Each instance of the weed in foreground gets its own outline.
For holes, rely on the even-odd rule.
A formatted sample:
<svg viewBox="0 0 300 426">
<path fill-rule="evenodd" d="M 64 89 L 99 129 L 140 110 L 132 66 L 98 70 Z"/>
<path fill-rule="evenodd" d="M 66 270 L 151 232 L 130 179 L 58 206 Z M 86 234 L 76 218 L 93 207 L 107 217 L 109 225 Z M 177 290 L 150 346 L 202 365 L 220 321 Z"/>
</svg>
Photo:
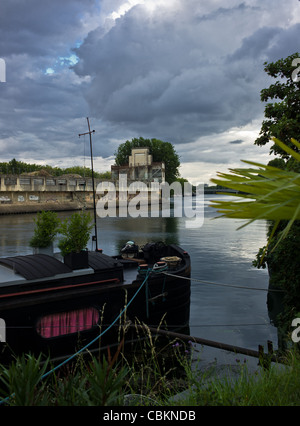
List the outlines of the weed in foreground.
<svg viewBox="0 0 300 426">
<path fill-rule="evenodd" d="M 0 366 L 0 397 L 5 404 L 15 406 L 43 405 L 100 406 L 106 405 L 184 406 L 300 406 L 300 355 L 294 352 L 288 354 L 284 364 L 272 364 L 269 369 L 259 368 L 256 373 L 250 373 L 247 369 L 247 363 L 241 366 L 239 375 L 229 373 L 225 377 L 219 378 L 213 370 L 209 372 L 201 371 L 201 358 L 199 366 L 192 363 L 192 353 L 191 342 L 186 345 L 178 340 L 167 341 L 152 335 L 148 327 L 143 327 L 143 332 L 139 329 L 139 345 L 135 345 L 135 350 L 127 354 L 122 341 L 112 357 L 109 348 L 106 356 L 100 359 L 90 354 L 78 358 L 75 363 L 44 378 L 42 377 L 51 367 L 48 360 L 42 362 L 41 356 L 36 358 L 30 355 L 24 355 L 18 358 L 8 367 Z"/>
</svg>

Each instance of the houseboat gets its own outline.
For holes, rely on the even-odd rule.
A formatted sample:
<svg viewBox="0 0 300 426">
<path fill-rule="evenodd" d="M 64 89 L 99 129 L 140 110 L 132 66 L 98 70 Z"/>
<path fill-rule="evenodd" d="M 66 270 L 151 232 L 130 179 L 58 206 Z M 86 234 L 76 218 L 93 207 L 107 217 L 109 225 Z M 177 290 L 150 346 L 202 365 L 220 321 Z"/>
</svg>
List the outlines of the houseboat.
<svg viewBox="0 0 300 426">
<path fill-rule="evenodd" d="M 190 278 L 191 267 L 189 254 L 179 246 L 160 243 L 148 243 L 142 249 L 132 246 L 127 247 L 117 256 L 109 256 L 99 251 L 86 251 L 84 264 L 77 260 L 73 266 L 64 262 L 57 256 L 38 254 L 0 258 L 0 316 L 2 328 L 0 326 L 0 363 L 6 361 L 9 357 L 23 353 L 39 354 L 43 353 L 53 359 L 67 357 L 91 342 L 90 351 L 118 342 L 120 324 L 140 322 L 153 327 L 166 326 L 170 329 L 180 329 L 188 325 L 190 305 Z"/>
</svg>

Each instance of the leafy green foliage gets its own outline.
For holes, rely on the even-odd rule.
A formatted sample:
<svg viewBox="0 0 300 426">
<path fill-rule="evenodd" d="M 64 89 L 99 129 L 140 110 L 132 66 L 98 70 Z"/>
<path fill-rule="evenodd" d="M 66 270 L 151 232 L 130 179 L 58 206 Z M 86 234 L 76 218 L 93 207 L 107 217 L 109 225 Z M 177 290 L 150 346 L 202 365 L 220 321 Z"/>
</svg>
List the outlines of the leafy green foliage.
<svg viewBox="0 0 300 426">
<path fill-rule="evenodd" d="M 282 240 L 280 244 L 277 244 L 280 237 L 280 233 L 286 225 L 286 221 L 282 221 L 279 226 L 270 244 L 270 246 L 267 252 L 264 260 L 268 265 L 270 276 L 270 282 L 273 286 L 285 289 L 295 303 L 297 299 L 297 305 L 300 310 L 300 261 L 299 263 L 300 253 L 299 239 L 300 231 L 300 221 L 295 221 L 288 234 L 285 239 Z M 273 225 L 271 222 L 269 231 L 270 235 L 272 233 Z M 277 245 L 277 249 L 272 252 L 272 248 Z"/>
<path fill-rule="evenodd" d="M 15 160 L 17 159 L 13 159 L 8 162 L 0 162 L 0 173 L 5 174 L 14 174 L 29 173 L 43 170 L 47 171 L 50 175 L 55 176 L 60 176 L 64 174 L 77 174 L 84 177 L 92 177 L 92 169 L 85 167 L 75 166 L 63 169 L 63 168 L 48 166 L 50 165 L 45 165 L 31 164 Z M 111 179 L 111 172 L 109 171 L 103 173 L 99 173 L 94 171 L 94 177 L 101 179 Z"/>
<path fill-rule="evenodd" d="M 92 218 L 90 214 L 85 212 L 78 213 L 77 212 L 72 214 L 70 218 L 65 219 L 62 223 L 59 229 L 59 232 L 62 236 L 59 241 L 58 246 L 63 256 L 69 253 L 74 252 L 80 253 L 79 252 L 85 249 L 90 237 L 90 233 L 93 226 L 92 222 Z"/>
<path fill-rule="evenodd" d="M 54 372 L 46 378 L 43 377 L 46 371 L 49 367 L 49 359 L 41 363 L 42 359 L 41 355 L 36 358 L 31 355 L 22 355 L 8 366 L 0 365 L 0 401 L 3 400 L 7 405 L 14 406 L 89 406 L 122 405 L 128 372 L 128 368 L 117 365 L 113 365 L 109 359 L 103 358 L 102 362 L 97 361 L 95 357 L 89 364 L 81 363 L 58 375 Z"/>
<path fill-rule="evenodd" d="M 145 139 L 141 137 L 139 139 L 135 138 L 120 145 L 115 153 L 115 161 L 117 166 L 127 165 L 129 162 L 129 157 L 133 148 L 148 147 L 153 158 L 153 162 L 164 162 L 166 170 L 166 181 L 171 184 L 173 182 L 179 177 L 179 170 L 180 162 L 179 157 L 175 150 L 173 145 L 169 142 L 164 142 L 160 140 L 156 139 Z"/>
<path fill-rule="evenodd" d="M 34 234 L 29 243 L 31 247 L 41 247 L 39 248 L 48 247 L 52 243 L 58 230 L 59 225 L 60 221 L 59 220 L 56 212 L 48 211 L 42 211 L 37 213 L 36 219 L 34 219 L 35 225 Z"/>
<path fill-rule="evenodd" d="M 280 77 L 284 82 L 277 81 L 268 88 L 261 90 L 261 100 L 267 103 L 265 107 L 265 119 L 262 124 L 260 135 L 254 143 L 260 146 L 264 145 L 270 141 L 272 137 L 278 138 L 293 149 L 298 151 L 299 148 L 290 143 L 292 136 L 300 141 L 300 82 L 293 81 L 292 74 L 295 69 L 293 65 L 293 60 L 300 57 L 300 53 L 296 53 L 284 59 L 281 59 L 274 63 L 265 63 L 265 71 L 272 77 L 276 78 Z M 271 147 L 270 152 L 281 156 L 287 160 L 291 155 L 279 145 L 276 144 Z M 267 102 L 273 99 L 273 102 Z"/>
<path fill-rule="evenodd" d="M 194 391 L 190 391 L 190 397 L 185 402 L 186 405 L 209 406 L 299 406 L 300 392 L 299 384 L 300 366 L 299 358 L 289 355 L 286 361 L 288 365 L 280 365 L 274 364 L 267 370 L 260 370 L 254 373 L 249 372 L 246 364 L 242 366 L 240 374 L 234 376 L 234 371 L 232 377 L 228 372 L 228 376 L 218 378 L 212 378 L 204 382 L 194 379 Z"/>
<path fill-rule="evenodd" d="M 123 367 L 117 370 L 117 367 L 114 367 L 103 357 L 101 364 L 95 358 L 91 364 L 91 372 L 88 377 L 88 380 L 91 388 L 90 391 L 90 398 L 94 401 L 94 405 L 106 406 L 115 405 L 122 405 L 123 401 L 124 393 L 122 392 L 128 372 L 127 368 Z"/>
<path fill-rule="evenodd" d="M 47 401 L 44 393 L 46 386 L 46 381 L 41 383 L 41 379 L 46 370 L 48 364 L 48 360 L 41 366 L 41 354 L 37 359 L 31 355 L 24 355 L 24 354 L 14 361 L 9 368 L 0 365 L 0 389 L 1 397 L 8 398 L 9 405 L 24 406 L 42 405 Z"/>
<path fill-rule="evenodd" d="M 281 233 L 288 223 L 285 221 L 281 221 L 278 226 L 275 233 L 273 232 L 274 222 L 269 222 L 269 229 L 268 234 L 270 238 L 268 246 L 260 248 L 253 265 L 258 268 L 263 268 L 268 267 L 269 277 L 269 284 L 271 288 L 279 289 L 284 291 L 280 295 L 280 301 L 281 311 L 277 313 L 276 318 L 274 318 L 274 322 L 278 328 L 280 339 L 279 349 L 286 349 L 289 345 L 292 329 L 291 325 L 294 318 L 299 317 L 300 307 L 300 264 L 299 260 L 300 254 L 300 221 L 296 220 L 291 227 L 286 237 L 281 240 Z"/>
<path fill-rule="evenodd" d="M 154 401 L 148 393 L 140 394 L 139 384 L 132 390 L 133 394 L 128 395 L 128 386 L 127 381 L 131 372 L 128 368 L 113 364 L 108 360 L 104 358 L 102 363 L 95 359 L 90 363 L 81 362 L 59 375 L 55 373 L 45 379 L 43 374 L 49 365 L 48 360 L 42 365 L 40 356 L 36 359 L 31 356 L 23 356 L 19 358 L 8 367 L 0 366 L 0 401 L 9 406 L 107 406 L 124 405 L 124 395 L 133 397 L 130 399 L 126 398 L 130 405 L 157 405 L 161 407 L 200 406 L 298 406 L 300 402 L 300 389 L 299 385 L 300 369 L 300 359 L 297 353 L 289 352 L 284 360 L 286 365 L 273 364 L 267 369 L 258 369 L 254 372 L 249 371 L 246 363 L 232 366 L 232 374 L 229 366 L 227 374 L 223 376 L 218 376 L 213 367 L 211 371 L 196 370 L 189 362 L 184 364 L 186 380 L 185 391 L 170 398 L 171 380 L 165 381 L 164 387 Z M 136 375 L 140 366 L 136 365 Z M 148 362 L 148 368 L 153 366 Z M 163 398 L 164 394 L 168 397 Z"/>
</svg>

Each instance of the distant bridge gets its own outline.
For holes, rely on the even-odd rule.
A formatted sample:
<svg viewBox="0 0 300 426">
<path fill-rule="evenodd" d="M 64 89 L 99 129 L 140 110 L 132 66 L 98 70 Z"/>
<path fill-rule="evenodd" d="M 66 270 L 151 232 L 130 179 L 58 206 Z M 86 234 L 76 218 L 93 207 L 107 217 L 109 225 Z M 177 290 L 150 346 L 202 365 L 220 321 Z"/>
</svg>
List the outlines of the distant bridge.
<svg viewBox="0 0 300 426">
<path fill-rule="evenodd" d="M 231 193 L 236 194 L 240 192 L 238 190 L 223 188 L 217 188 L 219 189 L 211 188 L 204 188 L 204 193 L 207 194 L 211 194 L 222 193 L 226 192 L 227 193 Z"/>
</svg>

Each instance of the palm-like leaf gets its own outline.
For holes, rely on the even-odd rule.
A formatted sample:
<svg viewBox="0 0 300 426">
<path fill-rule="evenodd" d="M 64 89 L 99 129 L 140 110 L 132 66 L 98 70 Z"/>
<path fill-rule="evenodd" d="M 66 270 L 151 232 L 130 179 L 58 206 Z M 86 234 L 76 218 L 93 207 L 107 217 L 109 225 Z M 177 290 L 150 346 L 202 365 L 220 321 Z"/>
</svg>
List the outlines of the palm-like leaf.
<svg viewBox="0 0 300 426">
<path fill-rule="evenodd" d="M 280 220 L 288 220 L 288 223 L 282 234 L 281 238 L 284 238 L 295 220 L 300 219 L 300 174 L 295 172 L 287 171 L 270 166 L 248 161 L 242 161 L 257 168 L 240 168 L 231 170 L 231 174 L 222 173 L 218 173 L 219 179 L 212 179 L 212 182 L 223 187 L 239 191 L 235 196 L 239 199 L 234 201 L 218 200 L 212 201 L 212 206 L 218 210 L 222 217 L 245 219 L 249 220 L 242 227 L 258 219 L 275 220 L 274 233 Z M 300 162 L 300 155 L 276 138 L 273 138 L 274 142 Z M 292 142 L 298 150 L 300 148 L 300 143 L 293 139 Z M 233 195 L 232 193 L 221 192 L 222 194 Z"/>
</svg>

